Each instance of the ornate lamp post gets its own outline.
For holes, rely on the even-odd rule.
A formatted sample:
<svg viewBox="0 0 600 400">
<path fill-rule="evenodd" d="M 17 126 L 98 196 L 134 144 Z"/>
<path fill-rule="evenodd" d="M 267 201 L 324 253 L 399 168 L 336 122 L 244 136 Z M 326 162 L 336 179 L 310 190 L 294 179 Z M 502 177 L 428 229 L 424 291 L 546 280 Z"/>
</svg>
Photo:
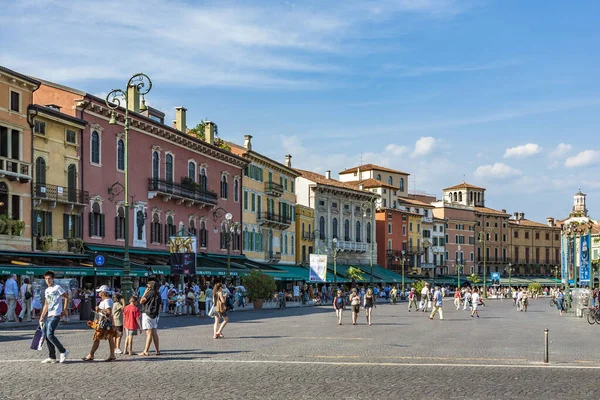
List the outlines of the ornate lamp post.
<svg viewBox="0 0 600 400">
<path fill-rule="evenodd" d="M 366 218 L 369 214 L 371 226 L 369 242 L 370 254 L 370 287 L 373 288 L 373 245 L 374 239 L 375 217 L 375 204 L 376 200 L 380 197 L 378 194 L 374 194 L 368 201 L 364 201 L 360 204 L 363 211 L 363 217 Z"/>
<path fill-rule="evenodd" d="M 512 285 L 511 276 L 513 271 L 514 273 L 514 268 L 513 268 L 511 263 L 508 263 L 507 268 L 505 268 L 505 272 L 508 272 L 509 276 L 509 286 L 511 289 L 512 292 Z"/>
<path fill-rule="evenodd" d="M 343 250 L 338 248 L 337 247 L 338 238 L 333 238 L 332 243 L 332 249 L 334 272 L 334 287 L 336 291 L 337 289 L 337 260 L 339 252 Z"/>
<path fill-rule="evenodd" d="M 478 235 L 479 237 L 479 242 L 484 244 L 483 245 L 484 266 L 483 279 L 483 291 L 484 289 L 483 298 L 487 300 L 487 260 L 486 245 L 488 240 L 487 238 L 487 234 L 491 233 L 491 228 L 487 227 L 482 231 L 480 231 Z"/>
<path fill-rule="evenodd" d="M 228 285 L 231 281 L 230 269 L 231 263 L 231 243 L 234 237 L 241 234 L 241 222 L 233 222 L 233 215 L 227 211 L 225 214 L 225 219 L 221 223 L 221 228 L 220 232 L 225 245 L 227 250 L 227 261 L 226 282 Z M 213 211 L 215 221 L 218 217 L 219 212 L 225 212 L 225 210 L 220 207 Z M 215 226 L 215 233 L 219 232 Z"/>
<path fill-rule="evenodd" d="M 115 111 L 121 106 L 121 99 L 125 99 L 124 142 L 124 152 L 125 156 L 124 165 L 124 198 L 125 220 L 123 269 L 122 288 L 126 303 L 129 299 L 132 291 L 131 272 L 131 267 L 129 253 L 129 209 L 130 205 L 129 201 L 128 174 L 128 146 L 130 122 L 129 113 L 129 101 L 134 101 L 135 99 L 130 99 L 128 93 L 128 89 L 132 87 L 136 89 L 132 92 L 144 96 L 152 89 L 152 83 L 149 77 L 142 73 L 137 73 L 130 78 L 128 82 L 125 90 L 119 89 L 114 89 L 108 93 L 105 100 L 107 107 L 111 109 L 111 116 L 109 124 L 115 125 L 118 123 Z M 144 99 L 139 111 L 147 110 Z"/>
<path fill-rule="evenodd" d="M 457 275 L 457 290 L 461 289 L 460 288 L 460 280 L 461 270 L 465 269 L 464 268 L 459 262 L 457 265 L 456 263 Z"/>
</svg>

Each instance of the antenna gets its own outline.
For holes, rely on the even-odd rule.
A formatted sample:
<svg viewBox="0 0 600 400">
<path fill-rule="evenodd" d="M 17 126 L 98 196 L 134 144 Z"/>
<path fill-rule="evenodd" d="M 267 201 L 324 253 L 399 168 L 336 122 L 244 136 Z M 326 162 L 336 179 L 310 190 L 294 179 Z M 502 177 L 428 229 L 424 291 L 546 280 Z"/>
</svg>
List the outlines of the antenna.
<svg viewBox="0 0 600 400">
<path fill-rule="evenodd" d="M 463 174 L 463 183 L 466 183 L 466 174 Z"/>
</svg>

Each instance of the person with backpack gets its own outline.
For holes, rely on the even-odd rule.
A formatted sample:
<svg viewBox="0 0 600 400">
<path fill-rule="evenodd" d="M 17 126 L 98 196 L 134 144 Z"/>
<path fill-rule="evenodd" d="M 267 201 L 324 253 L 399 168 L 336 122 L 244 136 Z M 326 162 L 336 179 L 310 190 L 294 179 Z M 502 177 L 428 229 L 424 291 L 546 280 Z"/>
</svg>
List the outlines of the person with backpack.
<svg viewBox="0 0 600 400">
<path fill-rule="evenodd" d="M 156 351 L 156 355 L 160 355 L 159 344 L 159 339 L 157 331 L 158 327 L 158 318 L 160 311 L 162 302 L 161 297 L 156 288 L 156 281 L 149 281 L 143 296 L 140 302 L 143 306 L 142 323 L 142 329 L 146 330 L 146 343 L 144 351 L 140 355 L 145 356 L 149 356 L 148 352 L 152 343 L 153 343 Z"/>
<path fill-rule="evenodd" d="M 338 319 L 338 325 L 342 325 L 342 319 L 343 311 L 345 307 L 345 303 L 344 299 L 342 295 L 342 291 L 338 290 L 337 292 L 337 296 L 334 298 L 333 303 L 333 307 L 336 312 L 336 315 Z"/>
<path fill-rule="evenodd" d="M 32 300 L 33 296 L 32 287 L 28 278 L 25 278 L 23 284 L 20 289 L 20 293 L 22 309 L 20 313 L 18 318 L 19 322 L 22 322 L 24 317 L 27 316 L 26 322 L 31 322 L 32 318 Z"/>
</svg>

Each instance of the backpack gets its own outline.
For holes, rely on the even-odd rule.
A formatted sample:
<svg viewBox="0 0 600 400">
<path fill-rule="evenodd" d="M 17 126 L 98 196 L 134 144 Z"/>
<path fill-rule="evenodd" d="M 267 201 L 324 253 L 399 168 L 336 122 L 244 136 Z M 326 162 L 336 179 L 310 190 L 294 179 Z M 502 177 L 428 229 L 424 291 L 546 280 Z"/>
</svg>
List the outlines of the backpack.
<svg viewBox="0 0 600 400">
<path fill-rule="evenodd" d="M 157 317 L 159 313 L 159 309 L 161 302 L 160 294 L 159 296 L 156 292 L 154 292 L 151 297 L 149 297 L 147 302 L 144 305 L 144 313 L 148 315 L 149 317 L 153 319 Z"/>
</svg>

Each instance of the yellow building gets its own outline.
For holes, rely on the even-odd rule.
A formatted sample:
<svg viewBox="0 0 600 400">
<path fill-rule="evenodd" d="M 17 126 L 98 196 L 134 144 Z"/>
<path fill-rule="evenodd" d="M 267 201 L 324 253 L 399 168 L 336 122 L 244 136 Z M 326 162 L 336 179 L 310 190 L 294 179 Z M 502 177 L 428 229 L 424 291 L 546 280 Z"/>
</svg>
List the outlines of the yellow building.
<svg viewBox="0 0 600 400">
<path fill-rule="evenodd" d="M 311 253 L 314 253 L 315 238 L 314 215 L 314 209 L 312 208 L 301 205 L 296 205 L 296 264 L 308 265 L 310 260 L 309 259 Z"/>
<path fill-rule="evenodd" d="M 413 271 L 420 267 L 420 258 L 423 253 L 422 240 L 422 215 L 412 212 L 407 212 L 408 218 L 408 240 L 407 255 L 408 267 L 412 269 Z"/>
<path fill-rule="evenodd" d="M 295 210 L 296 204 L 295 179 L 298 175 L 291 167 L 291 155 L 286 155 L 286 165 L 280 163 L 252 150 L 251 135 L 245 135 L 245 142 L 243 147 L 230 142 L 232 152 L 247 159 L 250 163 L 245 169 L 242 181 L 243 195 L 242 213 L 244 245 L 244 254 L 251 260 L 262 262 L 288 264 L 296 264 L 296 237 Z"/>
<path fill-rule="evenodd" d="M 11 250 L 28 251 L 32 250 L 31 232 L 31 185 L 32 175 L 31 162 L 32 158 L 31 149 L 31 129 L 27 116 L 28 106 L 32 103 L 33 91 L 38 89 L 41 83 L 24 75 L 0 66 L 0 250 Z"/>
<path fill-rule="evenodd" d="M 35 249 L 45 251 L 83 251 L 83 214 L 89 199 L 88 193 L 81 190 L 81 182 L 79 149 L 82 129 L 86 127 L 86 121 L 61 113 L 58 107 L 33 105 L 29 112 L 33 125 L 33 147 L 34 181 L 32 194 L 34 207 L 33 216 L 34 220 L 33 229 Z"/>
</svg>

